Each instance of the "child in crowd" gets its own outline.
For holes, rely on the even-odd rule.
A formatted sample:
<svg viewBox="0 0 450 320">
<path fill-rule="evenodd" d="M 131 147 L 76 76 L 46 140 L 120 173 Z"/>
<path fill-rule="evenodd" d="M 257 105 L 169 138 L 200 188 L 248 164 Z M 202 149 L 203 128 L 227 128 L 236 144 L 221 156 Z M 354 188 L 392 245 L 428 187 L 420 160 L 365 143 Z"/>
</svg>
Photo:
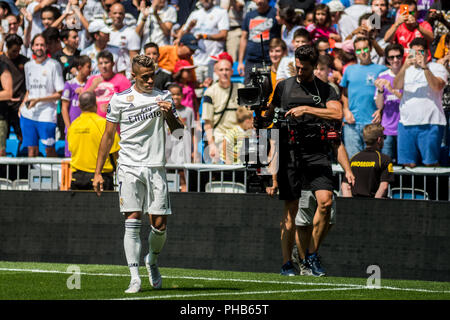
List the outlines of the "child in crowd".
<svg viewBox="0 0 450 320">
<path fill-rule="evenodd" d="M 77 76 L 71 80 L 67 81 L 65 83 L 61 98 L 61 113 L 64 121 L 65 127 L 66 140 L 65 149 L 65 156 L 70 157 L 71 155 L 68 147 L 67 136 L 67 132 L 72 122 L 81 114 L 81 110 L 79 107 L 79 103 L 78 99 L 79 95 L 82 91 L 87 79 L 91 73 L 91 60 L 88 56 L 82 55 L 84 56 L 78 56 L 74 58 L 74 66 L 77 71 Z"/>
<path fill-rule="evenodd" d="M 307 25 L 307 30 L 311 33 L 311 37 L 313 41 L 320 37 L 330 38 L 336 41 L 341 41 L 341 36 L 337 33 L 335 29 L 331 27 L 331 14 L 329 8 L 326 4 L 317 4 L 313 12 L 313 24 Z"/>
<path fill-rule="evenodd" d="M 295 75 L 296 74 L 295 63 L 295 55 L 287 56 L 282 58 L 278 67 L 276 77 L 276 84 L 283 80 Z M 299 47 L 307 44 L 311 44 L 311 40 L 310 33 L 305 29 L 297 29 L 294 34 L 292 42 L 294 48 L 294 52 Z"/>
<path fill-rule="evenodd" d="M 182 120 L 185 126 L 184 130 L 179 132 L 173 132 L 171 135 L 167 129 L 166 134 L 166 155 L 167 163 L 181 165 L 185 163 L 191 163 L 194 156 L 197 152 L 197 145 L 194 138 L 195 122 L 195 118 L 193 110 L 187 107 L 182 104 L 183 94 L 183 88 L 178 84 L 175 83 L 170 85 L 168 90 L 171 92 L 174 105 L 179 116 Z M 186 182 L 184 169 L 183 171 L 179 171 L 180 177 L 180 186 L 182 192 L 186 192 Z"/>
<path fill-rule="evenodd" d="M 308 12 L 307 12 L 304 19 L 303 24 L 303 25 L 305 28 L 314 23 L 314 15 L 312 11 Z"/>
<path fill-rule="evenodd" d="M 242 163 L 240 156 L 243 142 L 246 137 L 250 137 L 253 126 L 253 112 L 245 107 L 240 106 L 236 111 L 237 125 L 231 129 L 227 131 L 224 137 L 223 142 L 223 148 L 221 152 L 221 160 L 226 164 L 238 164 Z"/>
<path fill-rule="evenodd" d="M 193 70 L 196 66 L 191 65 L 190 61 L 184 60 L 177 60 L 174 70 L 174 78 L 175 82 L 179 84 L 182 89 L 183 97 L 181 104 L 193 110 L 195 115 L 195 119 L 198 120 L 199 115 L 198 113 L 199 109 L 199 105 L 195 91 L 196 86 L 195 81 Z"/>
<path fill-rule="evenodd" d="M 334 88 L 338 96 L 340 96 L 340 90 L 338 86 L 330 80 L 334 79 L 333 74 L 333 60 L 331 56 L 326 54 L 324 55 L 319 55 L 318 62 L 314 71 L 314 75 L 319 79 L 324 82 L 327 83 Z"/>
<path fill-rule="evenodd" d="M 271 62 L 271 74 L 272 92 L 269 98 L 269 104 L 271 101 L 275 90 L 276 82 L 277 71 L 283 57 L 287 55 L 288 49 L 286 43 L 282 40 L 278 38 L 272 38 L 269 43 L 269 55 Z"/>
</svg>

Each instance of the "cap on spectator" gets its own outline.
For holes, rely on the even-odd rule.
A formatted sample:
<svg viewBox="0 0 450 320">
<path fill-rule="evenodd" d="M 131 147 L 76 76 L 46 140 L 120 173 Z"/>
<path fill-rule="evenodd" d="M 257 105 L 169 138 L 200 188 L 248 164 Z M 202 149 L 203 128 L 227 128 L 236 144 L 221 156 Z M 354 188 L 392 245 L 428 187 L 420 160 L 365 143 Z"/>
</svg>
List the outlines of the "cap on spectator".
<svg viewBox="0 0 450 320">
<path fill-rule="evenodd" d="M 101 20 L 94 20 L 89 24 L 88 31 L 90 33 L 100 32 L 107 33 L 111 33 L 111 29 Z"/>
<path fill-rule="evenodd" d="M 211 56 L 211 58 L 217 61 L 224 60 L 222 59 L 227 60 L 232 64 L 233 64 L 233 60 L 230 54 L 226 52 L 222 52 L 222 53 L 216 56 Z"/>
<path fill-rule="evenodd" d="M 175 74 L 182 70 L 187 69 L 193 69 L 197 67 L 193 65 L 187 60 L 178 60 L 175 65 L 174 70 L 174 74 Z"/>
<path fill-rule="evenodd" d="M 339 12 L 343 12 L 345 9 L 344 5 L 338 0 L 333 0 L 328 3 L 327 4 L 330 10 L 330 13 Z"/>
<path fill-rule="evenodd" d="M 198 49 L 198 42 L 194 35 L 190 33 L 186 33 L 181 37 L 180 42 L 181 43 L 184 45 L 188 46 L 190 49 L 194 51 Z"/>
<path fill-rule="evenodd" d="M 353 40 L 346 40 L 342 42 L 336 42 L 334 47 L 342 50 L 348 53 L 353 53 L 354 51 L 354 49 Z"/>
</svg>

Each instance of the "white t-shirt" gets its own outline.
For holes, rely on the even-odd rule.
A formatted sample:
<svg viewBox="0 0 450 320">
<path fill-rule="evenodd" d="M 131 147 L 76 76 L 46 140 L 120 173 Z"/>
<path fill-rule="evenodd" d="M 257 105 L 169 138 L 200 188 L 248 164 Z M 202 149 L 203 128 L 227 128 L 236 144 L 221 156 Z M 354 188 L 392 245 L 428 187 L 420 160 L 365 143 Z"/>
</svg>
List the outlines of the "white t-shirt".
<svg viewBox="0 0 450 320">
<path fill-rule="evenodd" d="M 442 105 L 442 101 L 443 89 L 438 92 L 431 89 L 429 84 L 422 69 L 411 66 L 405 71 L 403 94 L 400 104 L 400 122 L 404 125 L 424 125 L 428 124 L 439 125 L 446 125 L 446 120 Z M 446 81 L 448 76 L 448 72 L 444 66 L 440 64 L 431 62 L 427 64 L 434 76 Z"/>
<path fill-rule="evenodd" d="M 219 33 L 222 30 L 229 30 L 229 20 L 227 11 L 217 6 L 215 6 L 207 11 L 203 8 L 202 8 L 191 13 L 185 24 L 184 30 L 186 30 L 192 20 L 197 20 L 196 24 L 190 32 L 195 35 L 204 34 L 210 35 Z M 206 40 L 202 39 L 198 41 L 199 49 L 194 53 L 193 58 L 194 64 L 204 66 L 208 65 L 211 60 L 212 62 L 211 56 L 216 56 L 224 51 L 225 41 Z"/>
<path fill-rule="evenodd" d="M 25 75 L 26 88 L 29 93 L 28 97 L 29 99 L 46 97 L 51 95 L 64 89 L 64 83 L 61 65 L 55 59 L 47 58 L 43 63 L 39 64 L 33 59 L 27 62 L 24 67 Z M 30 109 L 29 109 L 24 106 L 20 109 L 21 116 L 35 121 L 56 123 L 56 111 L 57 105 L 56 101 L 50 101 L 46 102 L 40 102 Z"/>
<path fill-rule="evenodd" d="M 304 28 L 303 26 L 294 26 L 289 32 L 287 29 L 283 24 L 282 36 L 282 40 L 286 43 L 288 50 L 288 55 L 294 54 L 295 53 L 295 49 L 292 43 L 293 37 L 296 30 L 301 28 L 305 29 Z"/>
<path fill-rule="evenodd" d="M 164 117 L 162 112 L 157 104 L 158 101 L 169 101 L 173 104 L 170 92 L 153 89 L 152 93 L 140 93 L 136 91 L 134 85 L 128 89 L 120 93 L 115 93 L 111 99 L 107 109 L 106 119 L 108 121 L 120 124 L 120 137 L 121 137 L 118 163 L 131 166 L 161 167 L 165 165 L 166 161 L 165 156 L 165 134 Z M 173 108 L 174 115 L 178 118 L 175 108 Z"/>
<path fill-rule="evenodd" d="M 119 55 L 127 58 L 124 59 L 126 74 L 127 78 L 131 78 L 131 62 L 130 58 L 129 51 L 133 50 L 134 51 L 140 51 L 140 38 L 135 31 L 134 27 L 130 27 L 124 26 L 120 30 L 112 31 L 110 34 L 110 40 L 108 44 L 119 48 L 120 52 Z"/>
<path fill-rule="evenodd" d="M 293 55 L 291 56 L 286 56 L 281 59 L 283 60 L 281 60 L 277 70 L 276 79 L 277 81 L 281 79 L 286 79 L 290 77 L 291 77 L 289 66 L 289 63 L 292 63 L 295 68 L 295 56 Z"/>
<path fill-rule="evenodd" d="M 118 47 L 107 45 L 105 50 L 109 51 L 113 54 L 114 62 L 113 71 L 116 73 L 121 72 L 127 70 L 130 63 L 129 55 L 124 50 L 120 50 Z M 94 42 L 93 44 L 81 51 L 80 55 L 86 55 L 91 58 L 92 67 L 92 71 L 91 75 L 95 75 L 100 73 L 98 69 L 97 62 L 97 56 L 100 51 L 97 51 L 96 47 Z"/>
<path fill-rule="evenodd" d="M 153 13 L 153 11 L 151 8 L 151 12 L 144 23 L 142 40 L 141 44 L 142 50 L 146 43 L 153 42 L 160 46 L 170 45 L 170 36 L 166 37 L 163 32 Z M 177 13 L 176 8 L 170 5 L 166 5 L 162 10 L 158 11 L 158 15 L 163 23 L 172 22 L 170 23 L 177 24 Z M 140 21 L 143 17 L 142 12 L 139 16 L 138 21 Z"/>
</svg>

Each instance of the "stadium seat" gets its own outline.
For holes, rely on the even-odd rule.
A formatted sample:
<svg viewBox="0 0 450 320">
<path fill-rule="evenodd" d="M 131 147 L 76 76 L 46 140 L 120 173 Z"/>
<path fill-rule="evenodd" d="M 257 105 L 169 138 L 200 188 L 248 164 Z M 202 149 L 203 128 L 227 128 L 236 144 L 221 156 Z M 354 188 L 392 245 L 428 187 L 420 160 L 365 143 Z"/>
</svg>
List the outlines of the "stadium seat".
<svg viewBox="0 0 450 320">
<path fill-rule="evenodd" d="M 424 200 L 428 200 L 429 196 L 427 192 L 421 189 L 405 188 L 392 188 L 390 198 L 395 199 L 405 199 Z M 413 196 L 413 189 L 414 191 L 414 199 Z"/>
<path fill-rule="evenodd" d="M 12 186 L 13 184 L 11 180 L 4 178 L 0 178 L 0 190 L 12 190 Z"/>
<path fill-rule="evenodd" d="M 215 181 L 211 182 L 208 182 L 205 186 L 205 192 L 220 193 L 246 193 L 246 188 L 244 184 L 236 182 L 224 181 L 223 182 L 219 181 Z"/>
<path fill-rule="evenodd" d="M 19 148 L 20 142 L 19 140 L 15 139 L 8 138 L 6 141 L 6 156 L 9 157 L 17 157 L 19 152 Z"/>
<path fill-rule="evenodd" d="M 29 181 L 28 179 L 17 179 L 12 182 L 12 189 L 15 190 L 30 190 Z"/>
<path fill-rule="evenodd" d="M 179 192 L 180 190 L 180 188 L 179 175 L 175 173 L 168 173 L 166 174 L 169 192 Z"/>
</svg>

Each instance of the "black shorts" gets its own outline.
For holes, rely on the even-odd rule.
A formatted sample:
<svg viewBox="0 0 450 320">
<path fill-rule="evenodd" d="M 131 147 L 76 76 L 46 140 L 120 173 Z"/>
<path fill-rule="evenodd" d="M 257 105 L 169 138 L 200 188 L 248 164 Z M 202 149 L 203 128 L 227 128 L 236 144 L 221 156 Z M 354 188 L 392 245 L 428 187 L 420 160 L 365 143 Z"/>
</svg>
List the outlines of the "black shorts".
<svg viewBox="0 0 450 320">
<path fill-rule="evenodd" d="M 279 192 L 279 200 L 298 200 L 301 196 L 301 189 L 313 191 L 322 190 L 333 191 L 333 174 L 331 166 L 309 165 L 306 162 L 298 166 L 292 165 L 288 165 L 279 168 L 277 177 Z"/>
</svg>

